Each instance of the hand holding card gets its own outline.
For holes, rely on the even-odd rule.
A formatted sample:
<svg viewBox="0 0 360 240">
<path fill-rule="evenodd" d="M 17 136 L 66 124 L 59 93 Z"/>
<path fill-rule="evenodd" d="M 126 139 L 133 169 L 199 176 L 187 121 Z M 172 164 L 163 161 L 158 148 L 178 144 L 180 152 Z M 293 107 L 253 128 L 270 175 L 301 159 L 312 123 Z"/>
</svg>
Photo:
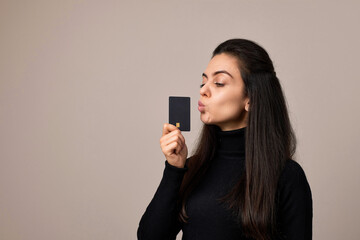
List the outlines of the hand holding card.
<svg viewBox="0 0 360 240">
<path fill-rule="evenodd" d="M 161 138 L 160 141 L 161 148 L 169 164 L 179 168 L 184 168 L 188 153 L 188 151 L 187 147 L 185 143 L 185 139 L 181 133 L 181 131 L 175 126 L 171 124 L 164 124 L 163 129 L 163 133 Z"/>
<path fill-rule="evenodd" d="M 160 141 L 161 148 L 169 164 L 170 164 L 176 167 L 183 168 L 187 159 L 188 151 L 187 147 L 185 143 L 185 139 L 181 132 L 182 131 L 190 131 L 190 97 L 169 97 L 169 124 L 164 124 L 163 129 L 163 134 Z"/>
</svg>

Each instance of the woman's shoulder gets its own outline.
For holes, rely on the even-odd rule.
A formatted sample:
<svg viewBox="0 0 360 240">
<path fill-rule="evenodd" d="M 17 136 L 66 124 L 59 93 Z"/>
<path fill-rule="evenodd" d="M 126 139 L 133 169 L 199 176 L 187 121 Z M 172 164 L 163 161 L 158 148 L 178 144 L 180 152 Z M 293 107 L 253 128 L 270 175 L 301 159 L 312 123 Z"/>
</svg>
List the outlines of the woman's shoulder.
<svg viewBox="0 0 360 240">
<path fill-rule="evenodd" d="M 290 172 L 294 173 L 295 172 L 303 172 L 303 169 L 300 164 L 296 161 L 292 159 L 287 159 L 283 170 L 283 173 Z"/>
<path fill-rule="evenodd" d="M 299 163 L 292 159 L 287 159 L 287 160 L 280 176 L 279 183 L 279 184 L 284 185 L 284 184 L 289 185 L 296 185 L 301 184 L 308 183 L 305 172 L 302 167 Z"/>
<path fill-rule="evenodd" d="M 282 212 L 283 216 L 286 215 L 289 217 L 294 216 L 292 217 L 299 216 L 305 214 L 307 218 L 311 219 L 312 213 L 312 194 L 311 189 L 304 171 L 298 162 L 291 160 L 287 160 L 281 176 L 279 180 L 277 193 L 279 208 Z"/>
</svg>

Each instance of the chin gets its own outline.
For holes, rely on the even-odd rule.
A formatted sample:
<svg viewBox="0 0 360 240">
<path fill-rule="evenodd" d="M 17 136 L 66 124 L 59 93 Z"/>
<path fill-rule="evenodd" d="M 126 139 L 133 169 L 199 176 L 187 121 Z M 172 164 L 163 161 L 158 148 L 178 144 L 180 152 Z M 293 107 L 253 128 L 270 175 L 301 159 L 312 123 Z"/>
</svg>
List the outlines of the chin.
<svg viewBox="0 0 360 240">
<path fill-rule="evenodd" d="M 207 120 L 203 120 L 201 117 L 201 121 L 206 125 L 217 125 L 217 126 L 219 125 L 214 122 L 208 119 Z"/>
<path fill-rule="evenodd" d="M 202 114 L 200 116 L 200 120 L 205 124 L 209 124 L 212 122 Z"/>
</svg>

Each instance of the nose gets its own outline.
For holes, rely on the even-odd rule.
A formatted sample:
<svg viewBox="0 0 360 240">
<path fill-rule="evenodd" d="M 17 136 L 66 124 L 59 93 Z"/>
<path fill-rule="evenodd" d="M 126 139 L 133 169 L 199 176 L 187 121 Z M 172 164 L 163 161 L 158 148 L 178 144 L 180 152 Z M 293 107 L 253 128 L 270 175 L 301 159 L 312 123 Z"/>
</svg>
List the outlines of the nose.
<svg viewBox="0 0 360 240">
<path fill-rule="evenodd" d="M 205 83 L 200 89 L 200 94 L 201 96 L 205 96 L 209 97 L 210 95 L 210 91 L 207 85 L 207 83 Z"/>
</svg>

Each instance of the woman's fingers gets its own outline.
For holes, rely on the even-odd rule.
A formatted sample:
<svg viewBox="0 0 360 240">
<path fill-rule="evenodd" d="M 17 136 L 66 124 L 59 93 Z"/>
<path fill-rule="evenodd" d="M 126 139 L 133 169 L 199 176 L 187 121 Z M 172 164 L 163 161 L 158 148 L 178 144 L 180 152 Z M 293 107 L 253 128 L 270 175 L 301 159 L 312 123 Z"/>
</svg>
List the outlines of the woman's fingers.
<svg viewBox="0 0 360 240">
<path fill-rule="evenodd" d="M 182 138 L 184 141 L 184 137 L 182 135 L 180 129 L 175 126 L 171 124 L 164 124 L 163 133 L 162 137 L 163 136 L 168 136 L 168 137 L 179 134 Z"/>
<path fill-rule="evenodd" d="M 179 129 L 175 126 L 174 125 L 165 123 L 163 126 L 163 132 L 162 136 L 163 136 L 175 130 L 177 130 Z"/>
<path fill-rule="evenodd" d="M 160 145 L 163 152 L 166 158 L 170 164 L 179 167 L 183 167 L 185 164 L 187 153 L 187 148 L 185 143 L 185 139 L 182 134 L 180 130 L 175 126 L 174 125 L 165 123 L 163 127 L 163 133 L 161 138 L 160 139 Z"/>
<path fill-rule="evenodd" d="M 174 140 L 174 136 L 180 138 L 181 141 L 184 142 L 185 142 L 185 138 L 182 136 L 181 132 L 178 128 L 173 125 L 169 124 L 164 124 L 163 133 L 163 134 L 160 140 L 160 143 L 165 142 L 171 142 L 169 141 Z"/>
<path fill-rule="evenodd" d="M 184 138 L 182 136 L 178 135 L 173 135 L 175 136 L 164 136 L 160 141 L 161 146 L 165 146 L 163 147 L 170 146 L 168 145 L 175 146 L 170 144 L 177 143 L 174 148 L 174 149 L 179 150 L 175 152 L 179 152 L 182 148 L 184 145 Z"/>
<path fill-rule="evenodd" d="M 164 147 L 164 152 L 168 154 L 166 155 L 170 155 L 176 153 L 174 154 L 178 154 L 180 151 L 181 150 L 178 143 L 177 142 L 173 142 Z"/>
</svg>

